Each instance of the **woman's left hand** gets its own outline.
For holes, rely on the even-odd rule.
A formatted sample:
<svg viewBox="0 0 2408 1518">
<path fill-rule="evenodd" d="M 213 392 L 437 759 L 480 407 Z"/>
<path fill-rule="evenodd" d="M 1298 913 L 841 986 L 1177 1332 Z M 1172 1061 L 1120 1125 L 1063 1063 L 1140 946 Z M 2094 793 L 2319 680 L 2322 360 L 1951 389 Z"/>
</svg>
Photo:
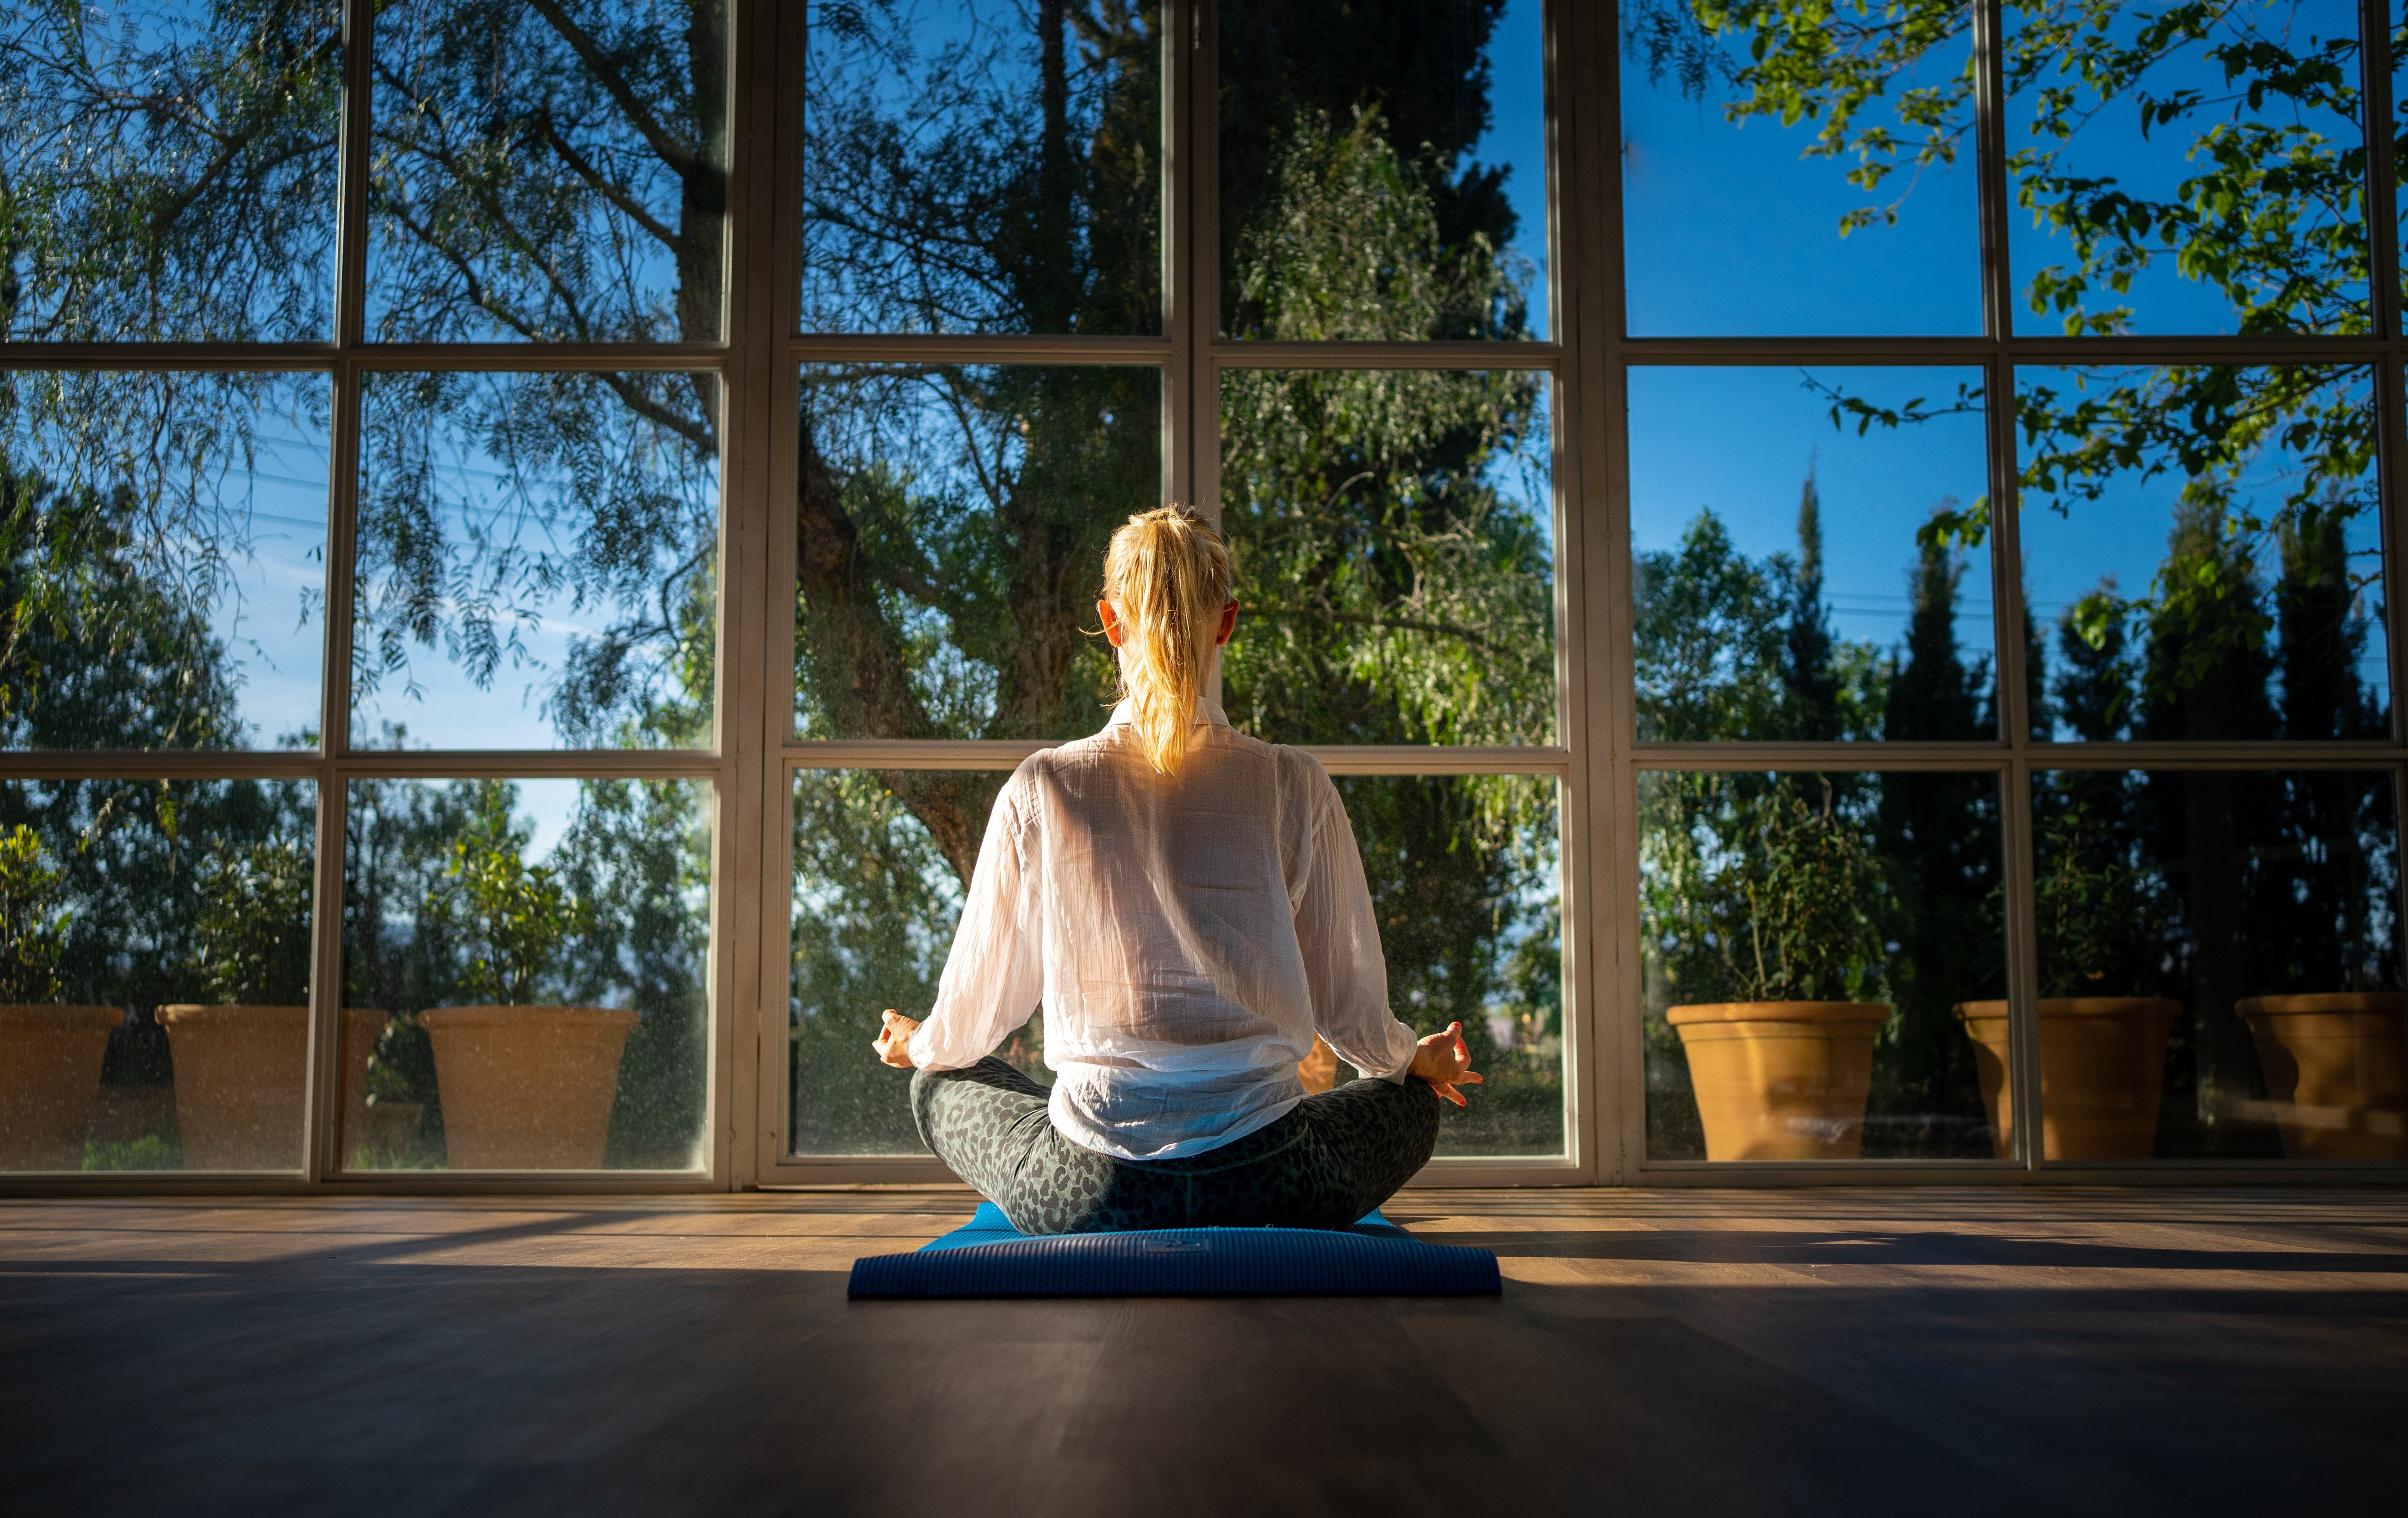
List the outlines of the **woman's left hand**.
<svg viewBox="0 0 2408 1518">
<path fill-rule="evenodd" d="M 908 1047 L 910 1037 L 921 1024 L 918 1021 L 904 1016 L 890 1008 L 883 1012 L 882 1031 L 873 1040 L 873 1048 L 883 1065 L 906 1069 L 914 1067 Z"/>
</svg>

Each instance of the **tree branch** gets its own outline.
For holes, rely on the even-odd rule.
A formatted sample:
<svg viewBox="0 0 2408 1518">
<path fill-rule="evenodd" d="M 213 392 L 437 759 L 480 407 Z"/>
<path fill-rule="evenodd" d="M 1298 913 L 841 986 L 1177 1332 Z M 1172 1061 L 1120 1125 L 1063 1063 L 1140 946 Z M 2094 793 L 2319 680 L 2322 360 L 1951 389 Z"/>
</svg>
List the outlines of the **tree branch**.
<svg viewBox="0 0 2408 1518">
<path fill-rule="evenodd" d="M 694 151 L 668 133 L 652 114 L 593 37 L 569 18 L 557 0 L 525 0 L 579 57 L 656 154 L 682 178 L 709 170 Z"/>
</svg>

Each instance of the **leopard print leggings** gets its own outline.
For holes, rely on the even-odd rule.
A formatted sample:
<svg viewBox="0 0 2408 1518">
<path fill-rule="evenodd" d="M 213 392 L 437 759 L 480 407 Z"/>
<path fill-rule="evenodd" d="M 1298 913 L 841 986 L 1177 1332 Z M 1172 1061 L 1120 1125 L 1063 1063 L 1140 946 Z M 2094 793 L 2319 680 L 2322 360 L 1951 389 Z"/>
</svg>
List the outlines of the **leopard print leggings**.
<svg viewBox="0 0 2408 1518">
<path fill-rule="evenodd" d="M 996 1204 L 1023 1234 L 1038 1235 L 1204 1226 L 1346 1227 L 1379 1206 L 1431 1157 L 1440 1126 L 1439 1096 L 1423 1081 L 1410 1078 L 1401 1084 L 1368 1079 L 1310 1096 L 1278 1121 L 1227 1145 L 1186 1158 L 1139 1162 L 1110 1157 L 1071 1142 L 1050 1122 L 1046 1089 L 992 1055 L 964 1070 L 916 1070 L 910 1088 L 913 1114 L 924 1142 L 957 1174 Z"/>
</svg>

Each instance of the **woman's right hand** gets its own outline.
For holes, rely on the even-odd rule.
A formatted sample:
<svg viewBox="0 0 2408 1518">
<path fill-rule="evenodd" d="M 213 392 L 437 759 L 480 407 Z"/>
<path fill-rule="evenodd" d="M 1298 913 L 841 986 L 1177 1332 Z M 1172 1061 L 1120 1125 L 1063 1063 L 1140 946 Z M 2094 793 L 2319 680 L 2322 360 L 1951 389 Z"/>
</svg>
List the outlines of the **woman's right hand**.
<svg viewBox="0 0 2408 1518">
<path fill-rule="evenodd" d="M 1484 1082 L 1483 1076 L 1469 1070 L 1469 1054 L 1461 1036 L 1461 1023 L 1452 1023 L 1446 1031 L 1421 1038 L 1408 1073 L 1429 1083 L 1438 1095 L 1460 1107 L 1468 1105 L 1465 1096 L 1455 1087 Z"/>
</svg>

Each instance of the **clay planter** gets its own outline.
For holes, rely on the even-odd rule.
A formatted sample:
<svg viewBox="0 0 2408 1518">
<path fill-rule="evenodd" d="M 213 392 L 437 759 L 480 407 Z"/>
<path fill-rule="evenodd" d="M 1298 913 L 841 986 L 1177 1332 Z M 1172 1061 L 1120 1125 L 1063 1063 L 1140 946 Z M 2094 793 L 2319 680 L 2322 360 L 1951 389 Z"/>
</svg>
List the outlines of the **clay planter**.
<svg viewBox="0 0 2408 1518">
<path fill-rule="evenodd" d="M 304 1167 L 308 1010 L 306 1006 L 182 1005 L 161 1006 L 156 1016 L 167 1032 L 173 1067 L 183 1168 L 209 1170 L 292 1170 Z"/>
<path fill-rule="evenodd" d="M 1860 1155 L 1875 1037 L 1892 1011 L 1887 1006 L 1848 1002 L 1796 1001 L 1675 1006 L 1666 1014 L 1684 1046 L 1710 1161 L 1854 1159 Z"/>
<path fill-rule="evenodd" d="M 2039 1001 L 2042 1156 L 2047 1159 L 2149 1159 L 2154 1155 L 2168 1034 L 2184 1009 L 2177 1000 L 2143 997 L 2042 998 Z M 2002 1159 L 2012 1154 L 2013 1137 L 2008 1061 L 2008 1004 L 2002 1000 L 1963 1002 L 1956 1009 L 1976 1048 L 1977 1075 L 1992 1121 L 1995 1153 Z"/>
<path fill-rule="evenodd" d="M 2280 995 L 2240 999 L 2235 1007 L 2251 1027 L 2286 1157 L 2294 1159 L 2408 1159 L 2408 1039 L 2403 1039 L 2403 997 L 2398 993 Z"/>
<path fill-rule="evenodd" d="M 450 1167 L 462 1169 L 595 1169 L 602 1168 L 622 1052 L 638 1017 L 632 1010 L 568 1007 L 484 1006 L 435 1009 L 419 1013 L 418 1022 L 431 1036 Z"/>
<path fill-rule="evenodd" d="M 0 1170 L 81 1170 L 86 1133 L 91 1124 L 109 1034 L 123 1019 L 122 1009 L 97 1006 L 0 1004 Z"/>
</svg>

